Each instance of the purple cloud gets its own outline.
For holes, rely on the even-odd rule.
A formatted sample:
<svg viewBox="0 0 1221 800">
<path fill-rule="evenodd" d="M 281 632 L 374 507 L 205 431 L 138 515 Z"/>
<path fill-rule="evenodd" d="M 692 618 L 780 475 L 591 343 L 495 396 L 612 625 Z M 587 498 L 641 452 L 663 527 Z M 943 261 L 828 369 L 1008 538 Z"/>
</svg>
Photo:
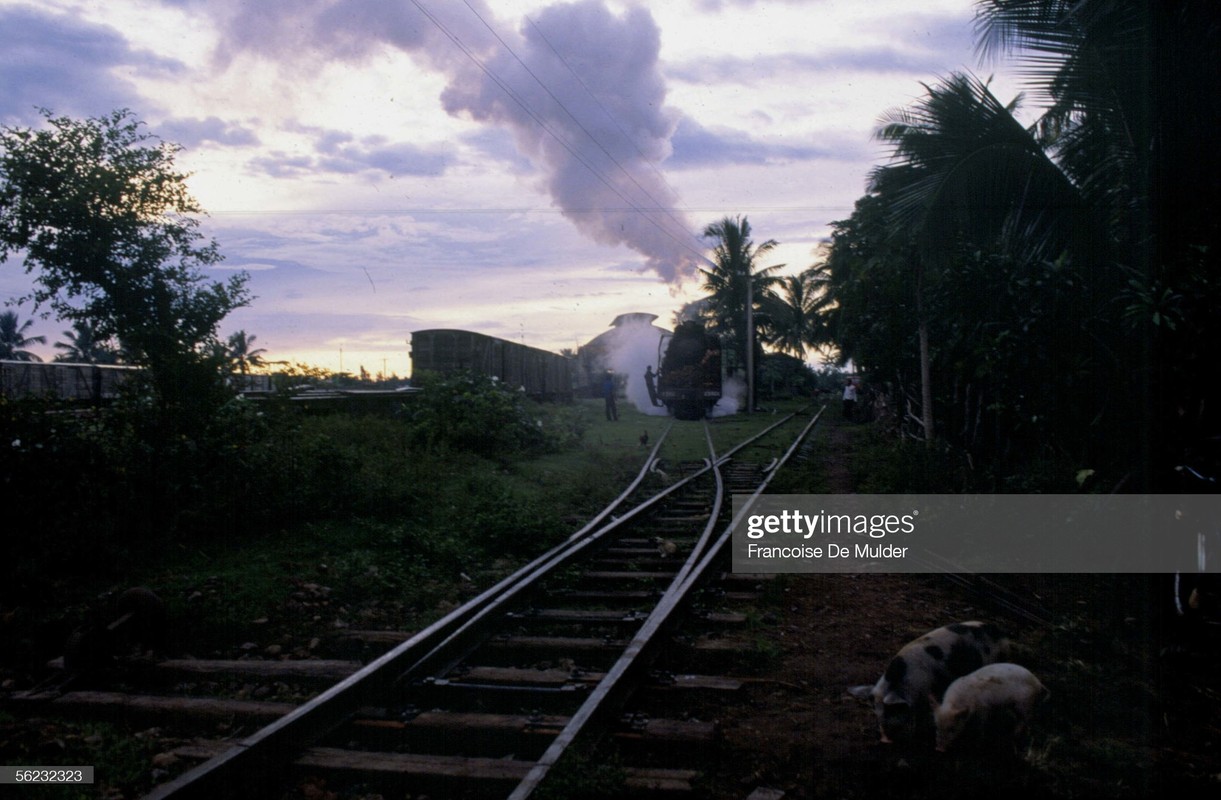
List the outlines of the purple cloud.
<svg viewBox="0 0 1221 800">
<path fill-rule="evenodd" d="M 38 120 L 37 107 L 47 108 L 58 114 L 78 116 L 101 116 L 121 107 L 140 111 L 147 102 L 131 83 L 120 76 L 119 67 L 145 73 L 177 75 L 186 70 L 181 62 L 131 48 L 120 32 L 111 27 L 82 21 L 78 17 L 52 13 L 25 6 L 0 8 L 0 30 L 4 31 L 5 44 L 0 50 L 0 71 L 5 77 L 0 83 L 0 120 L 10 124 L 31 124 Z"/>
</svg>

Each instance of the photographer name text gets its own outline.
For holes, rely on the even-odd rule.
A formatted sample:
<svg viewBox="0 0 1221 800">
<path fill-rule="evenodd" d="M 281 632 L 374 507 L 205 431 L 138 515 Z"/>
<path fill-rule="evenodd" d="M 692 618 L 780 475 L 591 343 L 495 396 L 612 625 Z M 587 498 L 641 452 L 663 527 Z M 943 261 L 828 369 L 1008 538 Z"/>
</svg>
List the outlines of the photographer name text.
<svg viewBox="0 0 1221 800">
<path fill-rule="evenodd" d="M 746 544 L 745 555 L 751 559 L 892 559 L 905 557 L 910 547 L 887 542 L 809 542 L 815 537 L 866 537 L 877 540 L 890 536 L 908 536 L 915 532 L 918 509 L 909 514 L 840 514 L 821 511 L 811 515 L 797 510 L 784 510 L 778 513 L 750 515 L 747 520 L 746 536 L 750 541 Z M 769 536 L 777 538 L 800 536 L 802 541 L 783 544 L 757 541 Z"/>
</svg>

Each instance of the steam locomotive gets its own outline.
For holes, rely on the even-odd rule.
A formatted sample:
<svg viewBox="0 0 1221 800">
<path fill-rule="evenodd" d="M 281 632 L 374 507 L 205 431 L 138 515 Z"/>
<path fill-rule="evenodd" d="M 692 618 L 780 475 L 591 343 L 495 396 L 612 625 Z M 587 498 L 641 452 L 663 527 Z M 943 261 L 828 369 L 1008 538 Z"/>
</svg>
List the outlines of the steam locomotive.
<svg viewBox="0 0 1221 800">
<path fill-rule="evenodd" d="M 672 335 L 664 335 L 659 343 L 659 361 L 661 368 L 657 383 L 657 395 L 678 420 L 698 420 L 706 416 L 722 396 L 722 363 L 721 344 L 718 337 L 706 331 L 700 322 L 688 321 L 679 324 Z"/>
</svg>

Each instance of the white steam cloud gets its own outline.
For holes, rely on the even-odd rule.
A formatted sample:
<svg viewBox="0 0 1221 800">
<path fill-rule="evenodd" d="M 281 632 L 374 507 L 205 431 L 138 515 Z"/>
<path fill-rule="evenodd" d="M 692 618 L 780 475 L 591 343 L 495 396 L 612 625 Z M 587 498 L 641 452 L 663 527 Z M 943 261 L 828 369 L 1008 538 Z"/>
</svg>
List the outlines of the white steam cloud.
<svg viewBox="0 0 1221 800">
<path fill-rule="evenodd" d="M 610 368 L 617 374 L 626 376 L 625 395 L 627 400 L 641 412 L 650 415 L 665 416 L 669 411 L 663 406 L 655 406 L 651 403 L 644 376 L 647 367 L 651 366 L 656 374 L 659 368 L 660 360 L 658 352 L 661 330 L 653 325 L 648 319 L 630 319 L 615 328 L 608 344 L 607 360 Z"/>
<path fill-rule="evenodd" d="M 737 413 L 745 403 L 747 387 L 744 381 L 739 378 L 731 376 L 725 378 L 722 382 L 722 396 L 710 411 L 709 416 L 714 417 L 728 416 Z"/>
<path fill-rule="evenodd" d="M 445 76 L 448 82 L 441 99 L 446 112 L 510 129 L 520 152 L 540 171 L 545 192 L 583 234 L 604 245 L 625 245 L 645 257 L 645 268 L 674 284 L 694 275 L 701 249 L 686 218 L 674 208 L 677 199 L 656 166 L 670 154 L 670 139 L 678 124 L 678 114 L 664 105 L 666 87 L 658 65 L 661 35 L 648 9 L 634 7 L 617 16 L 598 0 L 552 5 L 514 28 L 496 19 L 482 0 L 458 3 L 447 0 L 262 0 L 257 3 L 213 0 L 202 6 L 220 14 L 226 41 L 216 55 L 223 62 L 244 51 L 287 61 L 366 60 L 383 44 L 398 48 Z"/>
</svg>

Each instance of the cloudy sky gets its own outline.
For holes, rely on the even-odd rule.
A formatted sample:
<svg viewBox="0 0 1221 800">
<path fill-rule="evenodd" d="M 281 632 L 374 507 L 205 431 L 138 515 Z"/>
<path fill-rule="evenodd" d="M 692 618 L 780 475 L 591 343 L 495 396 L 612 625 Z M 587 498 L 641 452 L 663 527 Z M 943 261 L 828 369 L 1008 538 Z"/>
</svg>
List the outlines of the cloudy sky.
<svg viewBox="0 0 1221 800">
<path fill-rule="evenodd" d="M 667 0 L 660 2 L 513 0 L 36 0 L 0 0 L 0 124 L 39 125 L 38 106 L 78 118 L 130 107 L 151 131 L 186 148 L 178 157 L 230 269 L 248 270 L 255 301 L 226 320 L 223 333 L 244 328 L 273 359 L 408 375 L 407 342 L 412 329 L 462 327 L 555 350 L 588 341 L 623 312 L 652 312 L 668 324 L 676 308 L 701 294 L 696 271 L 709 251 L 702 228 L 728 215 L 748 217 L 756 239 L 780 242 L 772 260 L 795 272 L 811 264 L 831 221 L 846 217 L 885 150 L 871 138 L 882 113 L 920 97 L 923 83 L 965 68 L 985 77 L 1001 69 L 974 56 L 971 0 Z M 29 287 L 17 260 L 0 266 L 0 302 L 19 296 Z M 54 342 L 65 325 L 38 320 L 35 330 Z M 993 85 L 1002 100 L 1012 99 L 1015 85 L 1001 74 Z"/>
</svg>

